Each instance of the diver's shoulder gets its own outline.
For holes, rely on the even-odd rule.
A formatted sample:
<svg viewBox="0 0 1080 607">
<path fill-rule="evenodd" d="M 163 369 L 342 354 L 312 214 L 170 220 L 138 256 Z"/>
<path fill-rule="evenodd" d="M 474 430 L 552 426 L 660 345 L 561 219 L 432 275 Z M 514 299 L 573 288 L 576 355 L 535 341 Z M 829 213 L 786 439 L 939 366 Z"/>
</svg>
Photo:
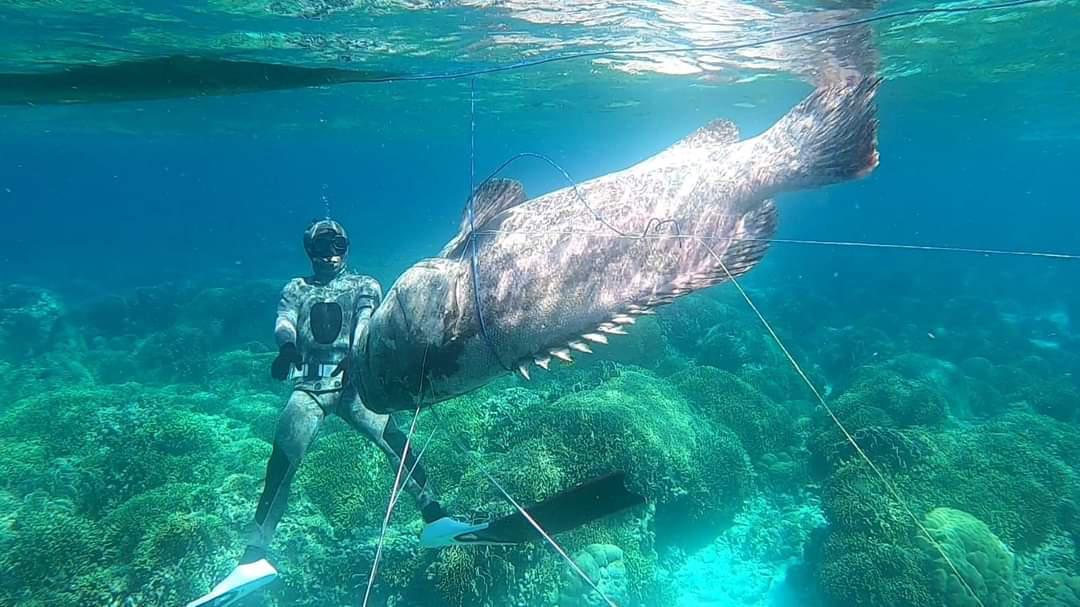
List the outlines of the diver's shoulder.
<svg viewBox="0 0 1080 607">
<path fill-rule="evenodd" d="M 283 292 L 298 292 L 308 287 L 311 283 L 309 279 L 305 277 L 294 277 L 285 283 L 282 289 Z"/>
<path fill-rule="evenodd" d="M 369 285 L 379 285 L 379 282 L 372 276 L 360 273 L 350 272 L 345 278 L 353 284 L 362 286 Z"/>
<path fill-rule="evenodd" d="M 351 290 L 355 292 L 369 295 L 377 299 L 381 299 L 382 295 L 382 288 L 380 283 L 372 276 L 364 274 L 354 273 L 349 276 Z"/>
</svg>

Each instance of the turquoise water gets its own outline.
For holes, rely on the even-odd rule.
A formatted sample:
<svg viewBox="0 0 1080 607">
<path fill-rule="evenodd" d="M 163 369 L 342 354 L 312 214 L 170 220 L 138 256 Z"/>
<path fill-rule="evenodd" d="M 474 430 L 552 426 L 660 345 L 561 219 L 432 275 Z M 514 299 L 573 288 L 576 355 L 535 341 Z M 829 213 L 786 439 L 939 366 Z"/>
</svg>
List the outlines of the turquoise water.
<svg viewBox="0 0 1080 607">
<path fill-rule="evenodd" d="M 741 45 L 870 16 L 935 6 L 907 1 L 882 7 L 820 2 L 391 2 L 263 1 L 46 3 L 13 1 L 0 10 L 0 98 L 16 100 L 0 107 L 0 368 L 8 378 L 0 392 L 0 606 L 183 605 L 208 591 L 234 567 L 263 487 L 276 423 L 292 390 L 270 377 L 277 301 L 287 280 L 311 272 L 300 238 L 309 221 L 330 213 L 351 232 L 351 270 L 375 277 L 386 292 L 413 263 L 436 254 L 457 230 L 471 189 L 516 153 L 543 154 L 579 183 L 632 166 L 719 117 L 736 123 L 743 139 L 761 134 L 808 94 L 823 66 L 875 69 L 884 79 L 877 97 L 880 165 L 865 178 L 778 195 L 778 240 L 737 288 L 728 281 L 680 298 L 571 364 L 507 375 L 420 414 L 414 439 L 439 500 L 455 515 L 479 521 L 514 512 L 482 469 L 524 505 L 534 503 L 600 474 L 621 469 L 649 503 L 554 537 L 620 607 L 791 606 L 1068 606 L 1080 603 L 1080 302 L 1074 164 L 1080 153 L 1080 80 L 1075 69 L 1077 2 L 1050 1 L 981 12 L 914 14 L 873 22 L 867 46 L 852 28 L 733 50 L 626 54 L 661 47 Z M 304 458 L 270 553 L 280 578 L 241 605 L 337 607 L 364 604 L 396 468 L 368 441 L 331 416 Z M 369 606 L 603 606 L 551 546 L 420 548 L 421 514 L 403 498 L 390 521 Z M 29 93 L 1 77 L 169 55 L 392 73 L 398 80 L 222 95 L 205 79 L 194 91 L 108 103 L 53 104 L 41 88 Z M 567 185 L 549 163 L 525 157 L 502 171 L 534 198 Z M 595 50 L 613 53 L 455 79 L 409 80 Z M 56 94 L 75 99 L 105 82 L 100 77 Z"/>
</svg>

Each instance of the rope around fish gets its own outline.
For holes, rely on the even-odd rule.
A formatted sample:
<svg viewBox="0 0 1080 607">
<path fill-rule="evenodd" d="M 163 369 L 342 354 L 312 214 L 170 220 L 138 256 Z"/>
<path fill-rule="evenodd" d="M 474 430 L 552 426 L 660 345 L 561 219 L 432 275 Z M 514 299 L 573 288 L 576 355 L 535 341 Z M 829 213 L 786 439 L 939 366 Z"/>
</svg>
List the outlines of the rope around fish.
<svg viewBox="0 0 1080 607">
<path fill-rule="evenodd" d="M 557 162 L 541 154 L 521 153 L 503 163 L 483 183 L 493 179 L 512 163 L 526 157 L 538 158 L 547 163 L 565 178 L 577 199 L 609 234 L 579 230 L 560 230 L 551 232 L 623 239 L 676 239 L 694 242 L 704 247 L 717 262 L 724 273 L 762 325 L 790 365 L 848 442 L 918 529 L 944 560 L 952 573 L 979 607 L 983 607 L 984 603 L 938 540 L 931 535 L 896 487 L 870 458 L 860 444 L 841 421 L 768 320 L 710 244 L 720 241 L 731 243 L 737 240 L 818 246 L 838 246 L 901 250 L 911 250 L 1053 259 L 1062 261 L 1080 259 L 1080 254 L 1053 252 L 961 247 L 954 246 L 794 239 L 739 239 L 710 237 L 683 233 L 677 220 L 652 218 L 640 235 L 618 229 L 592 208 L 577 186 L 577 182 Z M 577 566 L 565 552 L 486 470 L 481 469 L 485 476 L 544 537 L 589 585 L 610 605 L 614 605 Z M 674 226 L 674 234 L 649 233 L 652 228 L 668 224 Z M 470 240 L 481 234 L 489 234 L 523 232 L 512 230 L 483 230 L 471 233 Z M 467 247 L 475 265 L 476 260 L 474 247 Z"/>
<path fill-rule="evenodd" d="M 516 160 L 527 157 L 539 158 L 558 171 L 570 185 L 576 197 L 594 218 L 616 238 L 647 239 L 674 238 L 698 242 L 714 257 L 728 278 L 757 317 L 794 370 L 858 454 L 940 555 L 979 607 L 983 607 L 982 601 L 941 545 L 928 531 L 899 492 L 874 463 L 838 418 L 770 323 L 709 243 L 718 240 L 733 241 L 683 233 L 677 220 L 652 218 L 641 234 L 625 233 L 608 222 L 590 206 L 567 171 L 552 159 L 536 153 L 517 154 L 505 162 L 484 181 L 490 181 Z M 987 5 L 930 7 L 891 12 L 790 34 L 738 44 L 689 46 L 636 50 L 582 52 L 548 57 L 479 69 L 431 74 L 419 74 L 373 79 L 365 82 L 385 82 L 470 79 L 470 192 L 475 192 L 475 76 L 525 69 L 552 63 L 620 55 L 624 56 L 738 50 L 782 42 L 897 18 L 945 13 L 964 13 L 1012 8 L 1050 2 L 1054 0 L 1011 0 Z M 1080 254 L 912 244 L 794 239 L 745 239 L 774 243 L 931 251 L 1071 260 L 1080 259 Z M 421 384 L 417 404 L 405 445 L 405 455 L 399 465 L 385 515 L 376 552 L 363 602 L 367 606 L 376 577 L 388 526 L 402 487 L 408 480 L 426 449 L 426 444 L 403 480 L 405 461 L 413 440 L 421 407 L 424 377 L 421 371 Z M 502 486 L 482 465 L 478 464 L 483 474 L 575 572 L 611 607 L 618 607 L 581 569 L 565 551 Z M 475 282 L 479 275 L 475 239 L 478 233 L 471 229 L 469 247 Z M 649 230 L 664 225 L 673 225 L 676 234 L 649 234 Z M 469 223 L 473 223 L 472 195 L 468 208 Z M 456 437 L 452 436 L 455 446 L 467 453 Z M 595 236 L 606 236 L 602 234 L 583 232 Z M 477 309 L 483 324 L 482 310 Z"/>
</svg>

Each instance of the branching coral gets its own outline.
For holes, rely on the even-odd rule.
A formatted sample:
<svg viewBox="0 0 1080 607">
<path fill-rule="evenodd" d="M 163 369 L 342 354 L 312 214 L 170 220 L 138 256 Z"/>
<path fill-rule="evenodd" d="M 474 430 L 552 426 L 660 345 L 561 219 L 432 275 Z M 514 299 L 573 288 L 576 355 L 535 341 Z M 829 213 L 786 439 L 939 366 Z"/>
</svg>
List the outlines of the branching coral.
<svg viewBox="0 0 1080 607">
<path fill-rule="evenodd" d="M 98 470 L 99 491 L 95 508 L 105 508 L 144 491 L 171 482 L 208 482 L 220 473 L 219 462 L 209 455 L 218 452 L 225 437 L 218 434 L 217 418 L 181 410 L 161 409 L 153 403 L 148 405 L 134 403 L 114 413 L 115 429 L 103 423 L 101 434 L 86 461 Z"/>
<path fill-rule="evenodd" d="M 45 449 L 39 443 L 0 440 L 0 486 L 21 495 L 27 494 L 44 485 L 42 471 L 46 468 L 47 460 Z"/>
<path fill-rule="evenodd" d="M 1074 421 L 1080 413 L 1080 391 L 1071 378 L 1062 377 L 1047 381 L 1037 380 L 1025 383 L 1009 394 L 1009 400 L 1026 402 L 1036 412 L 1064 422 Z"/>
<path fill-rule="evenodd" d="M 888 470 L 901 471 L 915 467 L 938 455 L 932 436 L 918 429 L 902 430 L 877 425 L 867 426 L 856 424 L 854 429 L 848 428 L 851 438 L 874 464 Z M 834 469 L 846 462 L 861 459 L 851 442 L 840 432 L 822 433 L 814 445 L 821 464 L 830 469 Z M 829 438 L 832 442 L 824 442 Z"/>
<path fill-rule="evenodd" d="M 442 550 L 430 569 L 430 576 L 442 597 L 450 607 L 460 607 L 465 604 L 468 599 L 479 594 L 478 580 L 477 553 L 473 548 L 456 546 Z"/>
<path fill-rule="evenodd" d="M 918 552 L 907 545 L 884 542 L 860 532 L 838 532 L 830 535 L 825 542 L 816 575 L 818 585 L 830 605 L 849 607 L 945 607 L 933 601 Z"/>
<path fill-rule="evenodd" d="M 202 329 L 182 326 L 177 326 L 165 331 L 151 334 L 138 345 L 135 353 L 140 361 L 139 375 L 140 379 L 164 383 L 179 382 L 203 385 L 208 381 L 210 358 L 210 342 Z"/>
<path fill-rule="evenodd" d="M 922 471 L 911 480 L 924 488 L 922 493 L 930 504 L 953 507 L 970 513 L 984 522 L 1014 550 L 1020 552 L 1031 550 L 1043 543 L 1056 528 L 1060 496 L 1065 495 L 1072 480 L 1068 470 L 1041 445 L 1028 442 L 1014 435 L 995 432 L 989 428 L 954 435 L 939 442 L 944 458 L 940 465 Z"/>
<path fill-rule="evenodd" d="M 343 430 L 321 437 L 307 454 L 297 476 L 297 485 L 300 491 L 320 509 L 335 528 L 344 529 L 375 526 L 380 521 L 388 500 L 394 473 L 386 456 L 364 437 L 350 430 Z M 415 511 L 406 493 L 399 504 L 398 517 L 415 515 Z"/>
<path fill-rule="evenodd" d="M 79 597 L 68 594 L 50 598 L 52 594 L 67 587 L 73 579 L 91 574 L 111 557 L 103 538 L 102 530 L 91 521 L 71 511 L 70 504 L 35 498 L 23 503 L 13 519 L 10 536 L 0 536 L 0 604 L 17 604 L 22 594 L 43 593 L 43 603 L 77 607 Z"/>
<path fill-rule="evenodd" d="M 920 381 L 907 379 L 895 371 L 879 366 L 862 367 L 857 373 L 852 385 L 837 399 L 835 405 L 838 410 L 848 410 L 858 405 L 878 407 L 884 411 L 901 426 L 924 425 L 932 426 L 942 423 L 947 417 L 948 409 L 944 398 L 929 385 Z"/>
<path fill-rule="evenodd" d="M 1027 597 L 1024 603 L 1024 607 L 1080 607 L 1080 575 L 1071 575 L 1061 572 L 1042 574 L 1036 577 L 1032 593 Z"/>
<path fill-rule="evenodd" d="M 890 496 L 886 487 L 862 461 L 855 460 L 840 466 L 826 481 L 822 489 L 822 506 L 826 519 L 840 529 L 859 533 L 887 541 L 896 541 L 906 535 L 911 522 L 903 507 Z"/>
<path fill-rule="evenodd" d="M 782 409 L 749 384 L 729 372 L 711 367 L 691 367 L 674 375 L 670 380 L 688 400 L 695 404 L 697 412 L 702 416 L 735 432 L 750 455 L 756 459 L 769 452 L 784 450 L 794 446 L 794 435 L 792 422 Z"/>
<path fill-rule="evenodd" d="M 710 297 L 702 294 L 691 294 L 660 310 L 658 316 L 659 323 L 668 340 L 675 348 L 692 355 L 698 352 L 701 341 L 711 328 L 723 322 L 725 318 L 729 318 L 734 314 L 734 310 Z"/>
</svg>

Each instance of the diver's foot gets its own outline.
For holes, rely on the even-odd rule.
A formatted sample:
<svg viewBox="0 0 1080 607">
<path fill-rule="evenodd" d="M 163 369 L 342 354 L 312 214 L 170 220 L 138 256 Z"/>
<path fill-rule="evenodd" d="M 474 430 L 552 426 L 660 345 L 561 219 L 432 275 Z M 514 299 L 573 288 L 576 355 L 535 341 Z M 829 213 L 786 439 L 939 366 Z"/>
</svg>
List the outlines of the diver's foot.
<svg viewBox="0 0 1080 607">
<path fill-rule="evenodd" d="M 216 586 L 206 595 L 192 602 L 188 603 L 186 607 L 225 607 L 233 604 L 241 598 L 275 580 L 278 574 L 276 570 L 266 559 L 262 558 L 256 561 L 240 564 L 220 583 Z"/>
<path fill-rule="evenodd" d="M 498 541 L 498 539 L 486 537 L 483 532 L 489 528 L 489 523 L 475 524 L 470 524 L 448 517 L 444 517 L 426 524 L 420 535 L 420 545 L 425 548 L 435 548 L 447 546 L 477 544 L 502 545 L 515 542 Z"/>
</svg>

